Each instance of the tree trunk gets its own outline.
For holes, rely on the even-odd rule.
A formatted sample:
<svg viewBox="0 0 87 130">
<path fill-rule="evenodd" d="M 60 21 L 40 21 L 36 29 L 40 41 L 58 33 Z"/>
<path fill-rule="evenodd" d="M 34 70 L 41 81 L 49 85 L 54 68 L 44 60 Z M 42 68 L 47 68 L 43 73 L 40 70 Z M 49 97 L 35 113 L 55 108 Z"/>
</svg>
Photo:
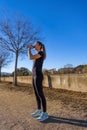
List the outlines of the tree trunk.
<svg viewBox="0 0 87 130">
<path fill-rule="evenodd" d="M 0 83 L 1 81 L 1 65 L 0 67 Z"/>
<path fill-rule="evenodd" d="M 18 57 L 18 51 L 17 49 L 16 54 L 15 65 L 14 78 L 14 85 L 17 86 L 17 69 Z"/>
</svg>

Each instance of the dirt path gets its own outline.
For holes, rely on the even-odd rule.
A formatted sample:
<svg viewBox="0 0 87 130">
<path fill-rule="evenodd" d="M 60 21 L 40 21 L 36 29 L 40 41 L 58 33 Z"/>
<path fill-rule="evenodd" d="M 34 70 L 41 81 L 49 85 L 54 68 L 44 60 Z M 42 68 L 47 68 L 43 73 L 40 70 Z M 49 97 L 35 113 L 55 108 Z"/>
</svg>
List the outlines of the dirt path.
<svg viewBox="0 0 87 130">
<path fill-rule="evenodd" d="M 55 90 L 53 90 L 45 89 L 45 93 L 47 98 L 47 103 L 48 109 L 49 119 L 43 122 L 42 123 L 37 121 L 36 119 L 31 117 L 31 113 L 36 110 L 36 103 L 34 95 L 31 89 L 25 91 L 25 89 L 20 89 L 12 88 L 12 85 L 7 83 L 0 83 L 0 130 L 87 130 L 87 94 L 75 93 L 75 94 L 71 92 L 71 93 L 69 92 L 59 91 L 55 93 Z M 58 93 L 58 98 L 57 96 Z M 55 95 L 56 93 L 56 97 Z M 54 94 L 54 98 L 53 96 Z"/>
</svg>

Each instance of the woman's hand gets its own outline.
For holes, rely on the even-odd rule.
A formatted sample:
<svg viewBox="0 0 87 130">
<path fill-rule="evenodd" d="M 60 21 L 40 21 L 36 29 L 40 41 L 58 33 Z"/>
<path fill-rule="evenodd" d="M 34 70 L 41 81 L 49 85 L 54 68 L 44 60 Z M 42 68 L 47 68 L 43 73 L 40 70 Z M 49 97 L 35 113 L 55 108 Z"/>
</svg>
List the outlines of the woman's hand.
<svg viewBox="0 0 87 130">
<path fill-rule="evenodd" d="M 32 49 L 34 47 L 32 45 L 28 45 L 28 49 Z"/>
</svg>

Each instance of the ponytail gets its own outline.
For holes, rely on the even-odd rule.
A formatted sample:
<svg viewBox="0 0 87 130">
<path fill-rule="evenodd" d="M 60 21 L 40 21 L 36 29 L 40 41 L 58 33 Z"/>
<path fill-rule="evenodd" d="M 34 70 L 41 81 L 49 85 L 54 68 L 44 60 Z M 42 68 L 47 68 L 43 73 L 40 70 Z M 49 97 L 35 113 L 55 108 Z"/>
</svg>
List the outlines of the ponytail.
<svg viewBox="0 0 87 130">
<path fill-rule="evenodd" d="M 44 61 L 46 58 L 46 52 L 45 45 L 39 41 L 36 42 L 40 45 L 41 45 L 41 46 L 40 50 L 43 51 L 44 55 Z"/>
<path fill-rule="evenodd" d="M 46 51 L 45 46 L 46 45 L 42 44 L 42 48 L 41 48 L 44 53 L 44 61 L 46 58 Z"/>
</svg>

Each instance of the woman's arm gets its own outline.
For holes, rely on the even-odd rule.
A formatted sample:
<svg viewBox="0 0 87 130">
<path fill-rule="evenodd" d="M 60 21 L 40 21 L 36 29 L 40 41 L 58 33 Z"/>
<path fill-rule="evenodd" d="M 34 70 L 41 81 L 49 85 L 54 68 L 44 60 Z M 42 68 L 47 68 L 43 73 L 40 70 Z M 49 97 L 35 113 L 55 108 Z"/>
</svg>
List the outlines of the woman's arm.
<svg viewBox="0 0 87 130">
<path fill-rule="evenodd" d="M 30 60 L 34 60 L 40 58 L 41 56 L 42 55 L 38 54 L 33 55 L 31 52 L 31 47 L 29 47 L 28 50 L 28 55 L 30 59 Z"/>
</svg>

